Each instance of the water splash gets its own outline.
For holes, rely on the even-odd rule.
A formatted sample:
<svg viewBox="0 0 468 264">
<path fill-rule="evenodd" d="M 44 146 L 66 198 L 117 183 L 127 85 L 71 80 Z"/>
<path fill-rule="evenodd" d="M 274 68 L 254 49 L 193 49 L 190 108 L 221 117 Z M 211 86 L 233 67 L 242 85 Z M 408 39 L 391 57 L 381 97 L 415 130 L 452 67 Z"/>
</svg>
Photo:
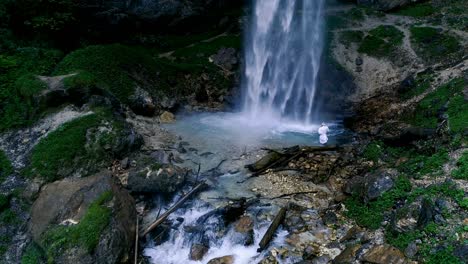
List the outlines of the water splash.
<svg viewBox="0 0 468 264">
<path fill-rule="evenodd" d="M 304 125 L 311 124 L 313 116 L 317 80 L 324 43 L 323 38 L 323 24 L 324 0 L 259 0 L 255 2 L 249 30 L 246 35 L 244 80 L 243 81 L 243 113 L 249 116 L 252 121 L 260 119 L 265 120 L 286 120 Z"/>
</svg>

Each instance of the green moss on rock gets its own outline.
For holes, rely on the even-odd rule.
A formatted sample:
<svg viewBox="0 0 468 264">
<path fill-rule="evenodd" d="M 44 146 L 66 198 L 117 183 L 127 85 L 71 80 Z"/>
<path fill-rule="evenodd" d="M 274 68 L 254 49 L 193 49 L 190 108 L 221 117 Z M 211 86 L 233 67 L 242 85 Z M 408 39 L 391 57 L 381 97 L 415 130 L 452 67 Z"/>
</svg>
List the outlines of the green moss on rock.
<svg viewBox="0 0 468 264">
<path fill-rule="evenodd" d="M 391 52 L 395 51 L 397 47 L 401 46 L 404 34 L 394 26 L 386 25 L 381 25 L 369 31 L 368 35 L 364 38 L 359 47 L 358 51 L 375 57 L 384 57 L 389 56 Z"/>
<path fill-rule="evenodd" d="M 64 226 L 59 226 L 49 230 L 43 235 L 43 242 L 49 263 L 53 263 L 54 257 L 64 250 L 74 247 L 82 247 L 90 253 L 95 249 L 99 242 L 102 233 L 108 225 L 110 221 L 112 210 L 105 205 L 112 199 L 113 195 L 111 191 L 107 191 L 92 203 L 90 205 L 87 211 L 78 224 L 66 227 Z"/>
<path fill-rule="evenodd" d="M 457 162 L 457 168 L 453 170 L 451 174 L 453 178 L 458 179 L 468 180 L 468 151 L 465 151 Z"/>
<path fill-rule="evenodd" d="M 426 17 L 434 14 L 436 10 L 432 5 L 431 3 L 419 3 L 411 5 L 402 8 L 394 12 L 398 15 L 408 16 L 418 18 L 422 17 Z"/>
<path fill-rule="evenodd" d="M 460 49 L 460 44 L 457 38 L 453 36 L 446 33 L 439 29 L 431 27 L 413 27 L 410 29 L 411 35 L 411 42 L 417 54 L 425 60 L 429 62 L 434 62 L 442 60 L 448 55 L 452 54 L 456 52 Z"/>
<path fill-rule="evenodd" d="M 9 174 L 13 173 L 13 168 L 9 160 L 3 151 L 0 150 L 0 184 Z"/>
</svg>

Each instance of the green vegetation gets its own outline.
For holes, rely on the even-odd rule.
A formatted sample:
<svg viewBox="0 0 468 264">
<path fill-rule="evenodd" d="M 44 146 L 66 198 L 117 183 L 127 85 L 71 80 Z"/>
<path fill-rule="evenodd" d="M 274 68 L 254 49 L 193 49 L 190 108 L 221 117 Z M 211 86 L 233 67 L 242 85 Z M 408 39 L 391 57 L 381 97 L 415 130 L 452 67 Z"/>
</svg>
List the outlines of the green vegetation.
<svg viewBox="0 0 468 264">
<path fill-rule="evenodd" d="M 451 129 L 456 132 L 464 128 L 463 125 L 467 122 L 462 118 L 467 115 L 466 110 L 466 106 L 463 106 L 463 102 L 459 102 L 458 95 L 462 92 L 465 82 L 462 78 L 457 78 L 441 86 L 436 90 L 428 94 L 424 99 L 420 101 L 413 113 L 404 117 L 405 121 L 416 126 L 428 128 L 436 128 L 438 124 L 438 118 L 440 110 L 448 103 L 449 124 L 453 121 L 454 125 Z M 455 103 L 449 103 L 453 101 Z"/>
<path fill-rule="evenodd" d="M 426 91 L 430 87 L 431 83 L 433 80 L 433 76 L 430 74 L 421 74 L 423 75 L 419 75 L 415 78 L 414 83 L 411 87 L 407 87 L 410 89 L 401 94 L 402 99 L 406 99 L 404 100 L 410 99 L 421 94 Z"/>
<path fill-rule="evenodd" d="M 356 194 L 349 198 L 345 202 L 346 208 L 348 209 L 347 216 L 354 219 L 361 226 L 373 229 L 379 228 L 383 219 L 383 213 L 385 212 L 393 206 L 397 200 L 405 198 L 411 190 L 411 184 L 407 178 L 401 175 L 396 181 L 394 188 L 386 192 L 376 200 L 365 204 Z"/>
<path fill-rule="evenodd" d="M 440 250 L 437 250 L 435 254 L 428 254 L 428 256 L 425 262 L 427 264 L 438 264 L 442 263 L 451 264 L 463 264 L 464 262 L 453 255 L 453 247 L 449 246 L 444 249 Z"/>
<path fill-rule="evenodd" d="M 9 199 L 6 195 L 0 194 L 0 212 L 2 212 L 5 208 L 9 207 Z"/>
<path fill-rule="evenodd" d="M 3 104 L 0 104 L 0 132 L 12 128 L 22 127 L 32 124 L 39 116 L 40 112 L 35 104 L 34 95 L 45 87 L 34 75 L 48 75 L 61 57 L 61 53 L 55 50 L 50 50 L 35 48 L 19 48 L 9 54 L 0 55 L 0 100 Z"/>
<path fill-rule="evenodd" d="M 98 46 L 90 46 L 83 49 L 76 50 L 68 55 L 58 64 L 54 74 L 58 75 L 75 73 L 84 71 L 87 79 L 91 79 L 96 80 L 100 87 L 109 91 L 124 103 L 128 103 L 130 98 L 133 94 L 136 84 L 135 80 L 142 76 L 139 75 L 143 73 L 145 78 L 151 76 L 156 77 L 160 69 L 155 60 L 148 56 L 142 48 L 133 48 L 117 44 L 112 45 Z"/>
<path fill-rule="evenodd" d="M 432 5 L 431 3 L 417 3 L 419 4 L 415 4 L 404 7 L 400 9 L 396 12 L 396 14 L 405 16 L 409 16 L 417 18 L 422 17 L 426 17 L 431 15 L 435 13 L 435 9 Z"/>
<path fill-rule="evenodd" d="M 432 155 L 428 155 L 420 154 L 414 151 L 407 151 L 405 157 L 408 157 L 408 161 L 404 162 L 399 166 L 399 170 L 400 170 L 416 178 L 420 175 L 431 174 L 435 174 L 441 171 L 443 166 L 449 159 L 448 152 L 444 149 L 442 149 Z"/>
<path fill-rule="evenodd" d="M 359 52 L 367 54 L 371 56 L 380 57 L 389 56 L 390 53 L 394 51 L 397 47 L 401 45 L 404 35 L 404 34 L 394 26 L 382 25 L 371 30 L 366 37 L 362 41 L 358 50 Z"/>
<path fill-rule="evenodd" d="M 339 39 L 341 43 L 345 45 L 349 45 L 351 43 L 359 43 L 363 40 L 364 36 L 364 33 L 361 31 L 343 31 L 342 33 L 341 31 L 340 39 Z"/>
<path fill-rule="evenodd" d="M 448 108 L 447 112 L 448 116 L 450 130 L 454 132 L 463 132 L 468 129 L 468 104 L 462 94 L 458 94 L 451 98 Z"/>
<path fill-rule="evenodd" d="M 369 144 L 368 144 L 364 150 L 363 155 L 363 157 L 367 159 L 372 161 L 377 162 L 378 160 L 381 156 L 383 152 L 382 148 L 383 144 L 383 142 L 378 141 L 374 141 Z"/>
<path fill-rule="evenodd" d="M 419 56 L 430 62 L 437 61 L 443 59 L 448 55 L 452 54 L 456 52 L 460 49 L 460 44 L 456 37 L 447 34 L 442 32 L 438 29 L 430 27 L 413 27 L 410 29 L 411 35 L 411 40 L 412 44 Z"/>
<path fill-rule="evenodd" d="M 54 256 L 61 251 L 71 247 L 82 247 L 91 253 L 96 247 L 98 245 L 101 234 L 108 225 L 111 217 L 111 209 L 106 206 L 106 203 L 112 199 L 113 195 L 110 191 L 104 193 L 90 205 L 86 213 L 78 224 L 66 227 L 64 226 L 59 226 L 47 231 L 44 235 L 42 244 L 46 247 L 45 249 L 49 263 L 53 263 Z"/>
<path fill-rule="evenodd" d="M 83 159 L 85 155 L 87 155 L 85 147 L 86 141 L 86 134 L 89 129 L 98 125 L 101 121 L 98 115 L 93 114 L 76 119 L 67 123 L 51 133 L 45 138 L 39 142 L 32 152 L 31 159 L 31 164 L 27 172 L 27 174 L 41 177 L 47 181 L 50 182 L 58 179 L 59 175 L 57 174 L 61 168 L 71 167 L 76 163 L 80 163 L 79 159 Z"/>
<path fill-rule="evenodd" d="M 452 177 L 456 179 L 461 179 L 468 180 L 468 151 L 465 151 L 457 162 L 457 169 L 454 169 L 452 172 Z"/>
<path fill-rule="evenodd" d="M 356 8 L 353 8 L 347 12 L 346 12 L 344 16 L 348 19 L 351 20 L 357 21 L 361 21 L 365 19 L 365 14 L 363 9 L 355 7 Z"/>
<path fill-rule="evenodd" d="M 12 173 L 13 173 L 13 168 L 9 160 L 3 151 L 0 150 L 0 183 L 2 183 L 6 177 Z"/>
<path fill-rule="evenodd" d="M 14 211 L 10 208 L 8 208 L 1 212 L 0 217 L 0 223 L 5 224 L 14 224 L 17 220 L 17 216 Z"/>
<path fill-rule="evenodd" d="M 32 244 L 27 247 L 27 248 L 21 259 L 21 264 L 38 264 L 43 262 L 43 253 L 41 249 L 38 245 L 34 244 Z"/>
</svg>

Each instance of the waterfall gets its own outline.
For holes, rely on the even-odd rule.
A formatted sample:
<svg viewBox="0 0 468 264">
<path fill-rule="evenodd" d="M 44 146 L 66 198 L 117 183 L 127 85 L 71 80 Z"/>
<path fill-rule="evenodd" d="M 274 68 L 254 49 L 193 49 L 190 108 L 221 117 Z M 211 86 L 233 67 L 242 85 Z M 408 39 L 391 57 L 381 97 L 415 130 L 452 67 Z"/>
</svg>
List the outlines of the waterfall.
<svg viewBox="0 0 468 264">
<path fill-rule="evenodd" d="M 256 0 L 250 21 L 250 26 L 246 32 L 245 49 L 244 53 L 245 59 L 243 86 L 243 113 L 248 115 L 252 122 L 259 120 L 279 120 L 298 123 L 302 125 L 311 124 L 314 110 L 314 99 L 316 91 L 317 79 L 324 42 L 323 37 L 324 20 L 323 16 L 325 0 Z"/>
</svg>

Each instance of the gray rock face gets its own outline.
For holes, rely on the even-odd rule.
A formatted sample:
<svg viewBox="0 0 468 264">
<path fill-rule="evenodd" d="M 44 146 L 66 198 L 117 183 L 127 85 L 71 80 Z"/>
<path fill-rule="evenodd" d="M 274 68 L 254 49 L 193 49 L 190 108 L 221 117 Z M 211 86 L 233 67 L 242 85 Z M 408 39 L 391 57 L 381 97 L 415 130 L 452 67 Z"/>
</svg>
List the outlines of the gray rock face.
<svg viewBox="0 0 468 264">
<path fill-rule="evenodd" d="M 237 63 L 238 63 L 237 54 L 236 50 L 233 48 L 221 48 L 218 52 L 210 57 L 210 60 L 216 65 L 226 70 L 232 70 Z"/>
<path fill-rule="evenodd" d="M 129 173 L 128 179 L 127 188 L 133 192 L 144 193 L 173 193 L 184 183 L 187 170 L 170 164 L 165 164 L 161 166 L 152 165 L 144 168 L 145 169 L 134 170 Z"/>
<path fill-rule="evenodd" d="M 357 0 L 358 4 L 370 6 L 378 10 L 384 11 L 388 11 L 397 8 L 407 5 L 412 3 L 421 2 L 421 0 Z"/>
<path fill-rule="evenodd" d="M 375 199 L 379 197 L 384 193 L 389 190 L 394 186 L 394 180 L 397 175 L 397 171 L 392 169 L 385 169 L 383 170 L 379 170 L 375 172 L 369 173 L 362 177 L 356 177 L 349 181 L 344 188 L 344 192 L 349 194 L 356 193 L 360 195 L 365 201 L 369 201 Z"/>
<path fill-rule="evenodd" d="M 111 218 L 107 227 L 103 230 L 98 244 L 92 253 L 79 246 L 73 246 L 56 254 L 55 263 L 119 263 L 128 258 L 127 254 L 131 251 L 135 229 L 135 210 L 134 201 L 127 191 L 121 189 L 116 185 L 109 172 L 104 172 L 86 178 L 76 179 L 69 178 L 46 185 L 42 190 L 38 198 L 33 205 L 31 211 L 31 218 L 29 222 L 29 227 L 34 239 L 40 246 L 46 247 L 41 239 L 45 231 L 58 225 L 66 223 L 80 222 L 91 204 L 102 195 L 107 192 L 112 192 L 113 198 L 106 204 L 111 210 Z"/>
</svg>

